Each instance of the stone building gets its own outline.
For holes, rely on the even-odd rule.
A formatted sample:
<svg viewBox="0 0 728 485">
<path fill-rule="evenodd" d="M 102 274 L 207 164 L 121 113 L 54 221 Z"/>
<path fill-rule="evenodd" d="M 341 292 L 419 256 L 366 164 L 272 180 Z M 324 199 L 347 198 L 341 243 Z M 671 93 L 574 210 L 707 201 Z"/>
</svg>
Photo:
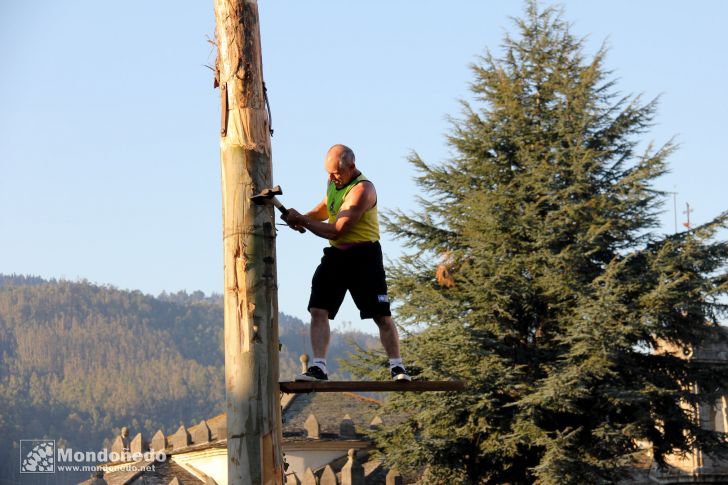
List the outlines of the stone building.
<svg viewBox="0 0 728 485">
<path fill-rule="evenodd" d="M 374 447 L 365 432 L 383 423 L 378 413 L 381 403 L 374 398 L 354 393 L 312 393 L 306 394 L 284 394 L 282 399 L 283 435 L 283 450 L 287 465 L 286 484 L 307 485 L 391 485 L 413 482 L 403 480 L 397 471 L 385 469 L 382 463 L 369 455 Z M 83 485 L 98 485 L 105 482 L 109 485 L 222 484 L 227 484 L 227 464 L 226 415 L 222 414 L 189 426 L 182 426 L 167 436 L 159 429 L 150 440 L 139 432 L 130 440 L 129 431 L 125 426 L 122 436 L 116 437 L 111 451 L 144 452 L 150 450 L 164 450 L 167 458 L 163 461 L 135 462 L 136 471 L 129 471 L 129 463 L 109 463 L 103 466 L 104 473 L 84 481 Z"/>
<path fill-rule="evenodd" d="M 659 469 L 652 465 L 649 473 L 650 483 L 669 484 L 698 483 L 728 483 L 728 457 L 717 457 L 711 456 L 697 448 L 684 456 L 671 455 L 667 461 L 669 465 L 667 469 Z M 721 327 L 717 330 L 723 333 L 724 340 L 717 338 L 710 343 L 701 348 L 685 352 L 668 344 L 663 345 L 664 352 L 668 352 L 696 362 L 703 362 L 717 364 L 728 365 L 728 334 L 728 329 Z M 721 432 L 728 432 L 728 389 L 721 397 L 711 404 L 700 405 L 695 409 L 691 409 L 694 419 L 700 423 L 703 428 Z"/>
</svg>

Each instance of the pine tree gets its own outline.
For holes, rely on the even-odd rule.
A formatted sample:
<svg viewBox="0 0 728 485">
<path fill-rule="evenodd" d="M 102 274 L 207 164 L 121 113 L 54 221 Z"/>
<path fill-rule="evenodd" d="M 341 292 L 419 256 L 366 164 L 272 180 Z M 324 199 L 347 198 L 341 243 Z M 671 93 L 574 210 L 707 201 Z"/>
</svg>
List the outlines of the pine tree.
<svg viewBox="0 0 728 485">
<path fill-rule="evenodd" d="M 428 164 L 414 153 L 410 159 L 419 172 L 416 182 L 424 192 L 417 213 L 391 213 L 386 227 L 412 249 L 389 274 L 399 320 L 410 332 L 404 343 L 405 359 L 419 379 L 466 379 L 468 392 L 453 394 L 398 393 L 387 405 L 410 416 L 404 422 L 383 428 L 375 437 L 387 460 L 401 469 L 426 467 L 426 483 L 600 483 L 617 481 L 640 455 L 640 443 L 651 443 L 656 465 L 663 465 L 667 454 L 697 446 L 716 453 L 724 447 L 722 435 L 701 430 L 690 409 L 699 401 L 715 402 L 717 387 L 728 385 L 728 374 L 721 366 L 693 363 L 681 354 L 723 334 L 716 323 L 727 311 L 720 298 L 728 291 L 728 247 L 713 236 L 728 220 L 727 212 L 702 227 L 670 236 L 656 234 L 664 194 L 654 188 L 655 179 L 667 171 L 667 157 L 677 148 L 673 142 L 640 149 L 641 139 L 655 118 L 656 102 L 618 94 L 605 66 L 605 48 L 587 59 L 583 40 L 573 35 L 559 8 L 541 8 L 531 0 L 522 19 L 515 19 L 516 36 L 506 35 L 500 59 L 487 52 L 473 67 L 474 104 L 464 103 L 463 118 L 454 121 L 448 140 L 454 155 L 444 164 Z"/>
</svg>

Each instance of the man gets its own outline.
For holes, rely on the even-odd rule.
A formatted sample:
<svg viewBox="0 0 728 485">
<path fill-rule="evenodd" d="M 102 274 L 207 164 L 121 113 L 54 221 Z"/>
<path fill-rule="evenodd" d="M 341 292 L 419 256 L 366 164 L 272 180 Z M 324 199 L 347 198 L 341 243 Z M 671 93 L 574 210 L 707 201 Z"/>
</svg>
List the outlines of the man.
<svg viewBox="0 0 728 485">
<path fill-rule="evenodd" d="M 329 240 L 331 246 L 324 249 L 324 255 L 312 279 L 312 286 L 308 309 L 311 315 L 311 339 L 313 351 L 313 361 L 307 371 L 295 379 L 301 381 L 328 380 L 326 358 L 330 337 L 329 319 L 334 319 L 348 289 L 363 319 L 372 318 L 379 328 L 381 342 L 389 358 L 391 375 L 395 381 L 411 380 L 404 367 L 399 351 L 399 337 L 391 315 L 379 236 L 377 209 L 377 195 L 373 184 L 356 168 L 354 152 L 349 148 L 338 144 L 330 148 L 325 158 L 324 167 L 329 175 L 326 198 L 304 216 L 292 208 L 282 219 L 295 229 L 304 228 L 318 236 Z"/>
</svg>

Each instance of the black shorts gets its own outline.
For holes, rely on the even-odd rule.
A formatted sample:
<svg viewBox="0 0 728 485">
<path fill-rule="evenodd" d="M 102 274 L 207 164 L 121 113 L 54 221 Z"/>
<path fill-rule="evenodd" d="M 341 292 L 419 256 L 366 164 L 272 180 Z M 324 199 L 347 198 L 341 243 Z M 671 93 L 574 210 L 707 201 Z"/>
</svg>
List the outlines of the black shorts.
<svg viewBox="0 0 728 485">
<path fill-rule="evenodd" d="M 391 315 L 386 283 L 381 246 L 378 242 L 360 244 L 343 250 L 333 247 L 326 247 L 320 264 L 314 273 L 308 309 L 317 308 L 328 310 L 330 320 L 335 318 L 348 290 L 351 294 L 362 319 Z"/>
</svg>

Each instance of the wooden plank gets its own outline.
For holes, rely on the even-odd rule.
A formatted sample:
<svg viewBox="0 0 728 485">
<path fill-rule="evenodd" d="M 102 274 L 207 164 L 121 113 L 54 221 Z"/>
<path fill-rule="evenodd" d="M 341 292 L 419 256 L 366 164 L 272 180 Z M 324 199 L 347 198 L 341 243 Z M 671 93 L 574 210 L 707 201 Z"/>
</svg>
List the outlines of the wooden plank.
<svg viewBox="0 0 728 485">
<path fill-rule="evenodd" d="M 418 392 L 441 391 L 463 391 L 466 387 L 464 381 L 352 381 L 317 381 L 313 382 L 301 381 L 287 381 L 279 383 L 281 392 L 288 393 L 331 392 Z"/>
</svg>

